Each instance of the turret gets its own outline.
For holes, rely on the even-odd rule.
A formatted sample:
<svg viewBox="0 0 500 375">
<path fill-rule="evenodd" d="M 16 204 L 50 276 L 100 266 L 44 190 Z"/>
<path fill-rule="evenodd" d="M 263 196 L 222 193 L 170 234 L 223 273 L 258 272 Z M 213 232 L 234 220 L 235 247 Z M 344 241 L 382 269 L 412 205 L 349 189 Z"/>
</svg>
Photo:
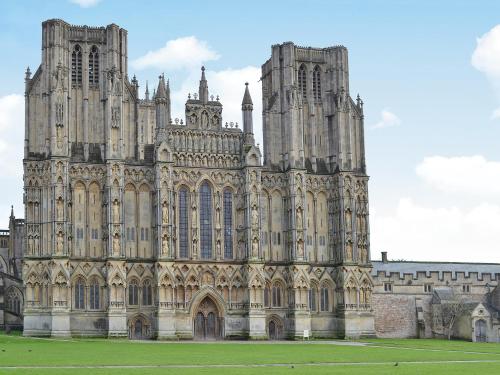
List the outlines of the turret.
<svg viewBox="0 0 500 375">
<path fill-rule="evenodd" d="M 170 115 L 169 111 L 170 105 L 170 99 L 168 94 L 167 96 L 167 89 L 165 85 L 164 75 L 163 74 L 159 76 L 159 82 L 157 90 L 154 98 L 156 107 L 156 127 L 164 129 L 170 121 Z"/>
<path fill-rule="evenodd" d="M 248 85 L 248 81 L 245 84 L 245 91 L 242 103 L 243 130 L 245 137 L 245 142 L 248 144 L 250 140 L 253 144 L 253 119 L 252 114 L 253 108 L 253 104 L 249 90 Z"/>
<path fill-rule="evenodd" d="M 145 100 L 148 101 L 150 100 L 149 93 L 148 85 L 148 81 L 146 81 L 145 96 Z"/>
<path fill-rule="evenodd" d="M 208 86 L 207 81 L 205 75 L 205 68 L 203 65 L 201 69 L 202 73 L 199 88 L 199 99 L 202 104 L 207 104 L 208 102 Z"/>
</svg>

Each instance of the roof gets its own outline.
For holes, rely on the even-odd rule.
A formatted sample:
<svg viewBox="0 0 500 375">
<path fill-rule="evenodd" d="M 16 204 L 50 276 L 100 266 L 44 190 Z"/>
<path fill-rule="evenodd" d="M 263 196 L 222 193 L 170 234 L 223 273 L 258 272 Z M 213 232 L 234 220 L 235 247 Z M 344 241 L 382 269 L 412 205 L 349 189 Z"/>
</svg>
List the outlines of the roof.
<svg viewBox="0 0 500 375">
<path fill-rule="evenodd" d="M 385 272 L 387 275 L 391 273 L 400 273 L 400 278 L 404 278 L 404 274 L 412 274 L 415 279 L 418 273 L 425 272 L 426 276 L 430 277 L 430 272 L 439 273 L 439 278 L 443 278 L 443 273 L 447 272 L 452 274 L 452 278 L 456 278 L 456 273 L 464 273 L 467 278 L 470 273 L 485 274 L 490 274 L 493 278 L 495 274 L 500 274 L 500 264 L 494 263 L 470 263 L 434 262 L 390 261 L 385 263 L 381 261 L 372 261 L 373 268 L 372 271 L 372 275 L 375 276 L 380 272 Z"/>
</svg>

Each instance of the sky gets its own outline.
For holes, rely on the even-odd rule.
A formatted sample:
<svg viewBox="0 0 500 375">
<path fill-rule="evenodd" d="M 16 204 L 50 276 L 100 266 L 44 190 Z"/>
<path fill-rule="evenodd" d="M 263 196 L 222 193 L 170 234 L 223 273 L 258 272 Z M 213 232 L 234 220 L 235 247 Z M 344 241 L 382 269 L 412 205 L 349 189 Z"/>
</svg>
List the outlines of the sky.
<svg viewBox="0 0 500 375">
<path fill-rule="evenodd" d="M 210 94 L 219 95 L 224 106 L 223 122 L 241 122 L 241 102 L 245 84 L 248 80 L 254 104 L 254 126 L 261 130 L 260 67 L 270 55 L 271 45 L 288 41 L 304 46 L 323 47 L 342 44 L 349 49 L 350 91 L 353 96 L 359 93 L 364 102 L 366 155 L 369 176 L 371 247 L 372 259 L 380 259 L 380 251 L 387 251 L 390 259 L 490 262 L 500 262 L 500 54 L 500 1 L 398 1 L 392 0 L 376 1 L 210 1 L 53 0 L 49 1 L 2 1 L 0 5 L 0 45 L 4 49 L 0 63 L 0 184 L 0 226 L 7 227 L 11 204 L 17 217 L 23 217 L 22 192 L 22 165 L 24 118 L 24 71 L 28 65 L 34 73 L 41 61 L 41 23 L 46 19 L 59 18 L 76 25 L 103 26 L 114 23 L 128 30 L 129 77 L 136 75 L 143 91 L 148 80 L 150 91 L 156 86 L 159 74 L 164 73 L 171 83 L 173 117 L 183 117 L 183 104 L 188 94 L 197 91 L 201 64 L 206 66 Z M 256 139 L 262 146 L 262 136 L 257 129 Z"/>
</svg>

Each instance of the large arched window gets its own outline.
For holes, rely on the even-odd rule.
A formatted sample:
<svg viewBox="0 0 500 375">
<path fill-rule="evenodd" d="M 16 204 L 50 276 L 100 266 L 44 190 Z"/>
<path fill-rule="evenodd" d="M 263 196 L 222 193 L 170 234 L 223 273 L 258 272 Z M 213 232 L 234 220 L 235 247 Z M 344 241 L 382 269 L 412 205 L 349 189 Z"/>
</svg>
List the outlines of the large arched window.
<svg viewBox="0 0 500 375">
<path fill-rule="evenodd" d="M 80 46 L 79 45 L 75 45 L 73 49 L 72 56 L 72 70 L 71 75 L 72 79 L 72 83 L 76 85 L 80 85 L 82 82 L 82 51 Z"/>
<path fill-rule="evenodd" d="M 224 193 L 224 207 L 223 205 L 224 211 L 224 257 L 227 259 L 233 259 L 233 234 L 232 236 L 233 228 L 233 215 L 232 211 L 233 203 L 232 205 L 233 197 L 231 190 L 225 190 Z"/>
<path fill-rule="evenodd" d="M 302 96 L 305 100 L 307 96 L 307 73 L 305 65 L 301 65 L 298 72 L 298 81 L 299 91 L 302 95 Z"/>
<path fill-rule="evenodd" d="M 74 299 L 74 305 L 75 309 L 85 309 L 85 284 L 83 280 L 82 279 L 78 279 L 75 284 Z"/>
<path fill-rule="evenodd" d="M 142 305 L 147 306 L 153 305 L 152 304 L 152 288 L 151 283 L 149 280 L 145 280 L 147 281 L 144 281 L 142 289 Z"/>
<path fill-rule="evenodd" d="M 128 301 L 129 305 L 138 305 L 138 284 L 136 280 L 134 280 L 130 282 L 129 287 L 129 296 Z"/>
<path fill-rule="evenodd" d="M 94 47 L 93 45 L 89 54 L 89 83 L 92 87 L 94 85 L 98 85 L 99 81 L 99 54 L 98 49 L 94 44 Z"/>
<path fill-rule="evenodd" d="M 321 100 L 321 71 L 319 66 L 316 66 L 313 72 L 313 93 L 314 99 L 318 101 Z"/>
<path fill-rule="evenodd" d="M 189 197 L 187 188 L 184 187 L 179 190 L 179 245 L 179 258 L 187 258 L 189 246 L 188 245 L 188 217 Z"/>
<path fill-rule="evenodd" d="M 100 307 L 100 289 L 99 282 L 95 279 L 91 282 L 89 290 L 89 301 L 90 309 L 94 310 L 98 310 Z"/>
<path fill-rule="evenodd" d="M 200 191 L 200 250 L 202 259 L 210 259 L 212 256 L 212 198 L 211 189 L 208 183 L 204 182 L 201 186 Z"/>
</svg>

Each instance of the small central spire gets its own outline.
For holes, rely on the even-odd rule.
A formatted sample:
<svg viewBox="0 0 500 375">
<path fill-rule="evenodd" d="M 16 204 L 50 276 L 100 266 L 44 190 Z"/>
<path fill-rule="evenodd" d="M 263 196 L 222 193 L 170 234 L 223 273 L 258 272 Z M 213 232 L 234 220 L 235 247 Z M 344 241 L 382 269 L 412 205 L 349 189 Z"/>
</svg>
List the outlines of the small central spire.
<svg viewBox="0 0 500 375">
<path fill-rule="evenodd" d="M 208 86 L 207 81 L 205 75 L 205 68 L 203 65 L 201 68 L 202 73 L 199 88 L 199 98 L 202 104 L 207 104 L 209 95 L 208 92 Z"/>
</svg>

